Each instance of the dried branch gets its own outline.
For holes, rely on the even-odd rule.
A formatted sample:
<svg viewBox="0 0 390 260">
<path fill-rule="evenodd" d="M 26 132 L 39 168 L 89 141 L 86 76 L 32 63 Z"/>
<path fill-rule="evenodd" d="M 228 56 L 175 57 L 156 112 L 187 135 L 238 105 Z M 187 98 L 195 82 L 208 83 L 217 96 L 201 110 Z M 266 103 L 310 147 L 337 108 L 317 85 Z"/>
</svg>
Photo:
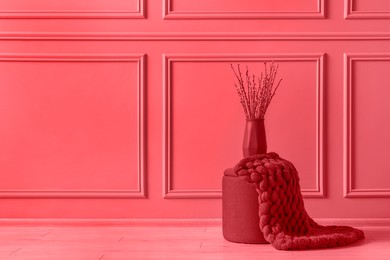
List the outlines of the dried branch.
<svg viewBox="0 0 390 260">
<path fill-rule="evenodd" d="M 260 74 L 260 77 L 250 74 L 248 67 L 246 65 L 245 77 L 245 81 L 244 81 L 240 66 L 240 64 L 237 65 L 237 72 L 231 63 L 231 67 L 237 79 L 238 83 L 239 84 L 235 83 L 234 85 L 240 98 L 240 102 L 244 110 L 245 115 L 247 119 L 264 119 L 265 114 L 282 80 L 280 79 L 275 88 L 274 85 L 277 74 L 279 66 L 274 64 L 272 61 L 268 69 L 267 62 L 264 61 L 265 71 Z"/>
</svg>

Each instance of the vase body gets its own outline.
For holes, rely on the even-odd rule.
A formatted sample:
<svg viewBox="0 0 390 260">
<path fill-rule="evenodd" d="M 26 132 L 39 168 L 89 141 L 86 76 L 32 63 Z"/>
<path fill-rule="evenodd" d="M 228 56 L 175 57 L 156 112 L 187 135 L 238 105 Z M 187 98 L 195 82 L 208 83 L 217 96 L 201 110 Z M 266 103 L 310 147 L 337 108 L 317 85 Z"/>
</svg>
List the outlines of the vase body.
<svg viewBox="0 0 390 260">
<path fill-rule="evenodd" d="M 243 154 L 244 158 L 252 155 L 259 154 L 263 154 L 267 152 L 267 145 L 265 128 L 264 119 L 247 119 L 245 127 L 243 143 Z"/>
<path fill-rule="evenodd" d="M 226 240 L 233 242 L 242 243 L 259 244 L 268 243 L 264 238 L 259 226 L 259 208 L 258 195 L 254 187 L 248 183 L 235 176 L 232 168 L 225 171 L 222 181 L 222 219 L 223 235 Z"/>
</svg>

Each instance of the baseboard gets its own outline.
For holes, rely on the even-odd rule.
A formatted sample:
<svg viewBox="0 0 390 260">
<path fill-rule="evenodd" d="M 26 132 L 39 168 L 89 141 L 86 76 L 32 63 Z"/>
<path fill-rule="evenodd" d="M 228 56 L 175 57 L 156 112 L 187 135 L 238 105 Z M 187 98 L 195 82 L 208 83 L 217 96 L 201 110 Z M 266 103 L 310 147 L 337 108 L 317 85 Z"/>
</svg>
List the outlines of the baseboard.
<svg viewBox="0 0 390 260">
<path fill-rule="evenodd" d="M 202 226 L 207 227 L 218 226 L 222 226 L 222 220 L 217 218 L 213 219 L 34 219 L 12 218 L 0 218 L 0 225 L 19 226 L 156 226 L 175 227 L 186 226 L 197 227 Z M 360 227 L 367 227 L 390 226 L 390 218 L 315 218 L 315 221 L 323 225 L 344 225 Z"/>
<path fill-rule="evenodd" d="M 34 219 L 12 218 L 0 218 L 0 225 L 7 225 L 40 226 L 195 226 L 218 226 L 222 225 L 222 219 Z"/>
</svg>

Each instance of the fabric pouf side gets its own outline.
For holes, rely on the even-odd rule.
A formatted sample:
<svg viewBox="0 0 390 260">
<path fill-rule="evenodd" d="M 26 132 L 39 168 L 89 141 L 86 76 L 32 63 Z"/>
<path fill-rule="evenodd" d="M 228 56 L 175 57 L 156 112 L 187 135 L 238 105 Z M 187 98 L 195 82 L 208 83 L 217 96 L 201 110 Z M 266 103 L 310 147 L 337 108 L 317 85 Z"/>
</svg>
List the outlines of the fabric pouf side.
<svg viewBox="0 0 390 260">
<path fill-rule="evenodd" d="M 233 242 L 242 243 L 257 244 L 268 243 L 265 239 L 262 232 L 259 228 L 259 208 L 258 195 L 255 188 L 250 184 L 242 180 L 234 173 L 233 169 L 227 169 L 224 174 L 222 181 L 222 211 L 223 235 L 226 240 Z"/>
</svg>

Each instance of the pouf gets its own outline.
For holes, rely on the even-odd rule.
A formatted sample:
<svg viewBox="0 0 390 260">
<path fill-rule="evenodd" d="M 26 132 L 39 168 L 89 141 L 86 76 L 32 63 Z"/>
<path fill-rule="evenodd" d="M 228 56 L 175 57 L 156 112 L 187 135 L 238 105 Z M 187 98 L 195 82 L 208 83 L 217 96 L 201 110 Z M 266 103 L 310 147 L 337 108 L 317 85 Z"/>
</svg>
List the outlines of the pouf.
<svg viewBox="0 0 390 260">
<path fill-rule="evenodd" d="M 225 170 L 222 182 L 222 219 L 223 235 L 225 239 L 232 242 L 257 244 L 268 243 L 264 238 L 263 234 L 259 227 L 259 209 L 258 194 L 255 189 L 254 186 L 245 181 L 241 180 L 234 172 L 232 168 Z"/>
</svg>

